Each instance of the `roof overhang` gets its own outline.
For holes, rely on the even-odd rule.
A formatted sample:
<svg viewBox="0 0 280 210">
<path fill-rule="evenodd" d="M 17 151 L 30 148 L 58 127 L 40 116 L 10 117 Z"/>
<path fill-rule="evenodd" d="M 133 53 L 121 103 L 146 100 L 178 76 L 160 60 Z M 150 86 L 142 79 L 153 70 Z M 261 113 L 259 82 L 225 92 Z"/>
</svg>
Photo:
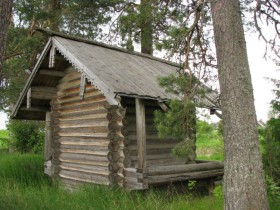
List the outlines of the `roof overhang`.
<svg viewBox="0 0 280 210">
<path fill-rule="evenodd" d="M 103 93 L 110 105 L 120 105 L 120 98 L 124 97 L 143 98 L 141 99 L 155 100 L 159 102 L 164 102 L 175 97 L 171 96 L 173 95 L 162 93 L 165 91 L 160 91 L 159 96 L 156 94 L 149 95 L 150 88 L 143 92 L 140 87 L 139 92 L 127 90 L 123 92 L 118 91 L 113 88 L 108 81 L 118 81 L 115 79 L 106 81 L 106 77 L 99 77 L 100 66 L 96 67 L 94 61 L 83 60 L 78 53 L 73 50 L 74 46 L 70 45 L 72 44 L 81 49 L 84 47 L 95 47 L 97 55 L 95 53 L 95 63 L 99 59 L 98 54 L 103 48 L 106 56 L 108 54 L 119 56 L 121 58 L 132 56 L 131 58 L 135 63 L 131 66 L 140 65 L 136 68 L 141 68 L 142 62 L 146 62 L 146 71 L 148 67 L 150 73 L 151 71 L 147 65 L 152 63 L 154 65 L 153 70 L 163 70 L 167 73 L 167 69 L 172 68 L 173 70 L 180 67 L 179 65 L 150 56 L 135 52 L 130 52 L 120 48 L 93 41 L 84 40 L 66 35 L 64 36 L 59 33 L 52 32 L 44 49 L 38 59 L 36 64 L 21 93 L 11 113 L 11 117 L 17 119 L 21 119 L 44 120 L 46 111 L 50 110 L 50 100 L 46 101 L 42 100 L 37 104 L 45 103 L 43 107 L 28 107 L 28 102 L 27 97 L 31 87 L 45 83 L 39 83 L 46 81 L 45 77 L 39 75 L 43 72 L 42 68 L 46 68 L 45 75 L 47 71 L 52 71 L 52 67 L 50 67 L 50 63 L 54 62 L 56 51 L 63 61 L 69 65 L 71 64 L 74 68 L 86 77 L 88 81 Z M 203 84 L 200 86 L 210 92 L 206 94 L 204 99 L 198 99 L 205 104 L 207 108 L 219 109 L 218 98 L 219 95 L 214 91 L 210 90 L 206 85 Z M 58 79 L 51 81 L 50 89 L 55 88 L 58 82 Z M 89 48 L 88 52 L 88 56 L 93 56 L 90 50 L 93 48 Z M 152 88 L 157 85 L 154 82 Z M 141 77 L 138 72 L 137 76 Z M 122 82 L 116 83 L 121 85 Z M 84 65 L 86 61 L 88 65 Z M 123 70 L 123 66 L 119 71 Z M 114 74 L 111 76 L 119 76 Z"/>
</svg>

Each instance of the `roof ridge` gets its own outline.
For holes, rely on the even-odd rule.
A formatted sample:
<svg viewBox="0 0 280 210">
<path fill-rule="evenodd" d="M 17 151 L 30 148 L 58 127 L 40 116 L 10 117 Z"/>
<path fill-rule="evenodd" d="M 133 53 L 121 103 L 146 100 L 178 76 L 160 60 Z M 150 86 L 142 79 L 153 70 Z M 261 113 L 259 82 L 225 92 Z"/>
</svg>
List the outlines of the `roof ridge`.
<svg viewBox="0 0 280 210">
<path fill-rule="evenodd" d="M 182 68 L 182 65 L 179 64 L 174 62 L 168 61 L 164 59 L 150 55 L 134 51 L 130 51 L 124 48 L 119 47 L 117 46 L 106 44 L 105 43 L 87 39 L 85 38 L 80 37 L 66 34 L 59 32 L 54 31 L 47 29 L 38 27 L 37 26 L 35 30 L 45 34 L 49 36 L 57 36 L 68 39 L 94 45 L 99 46 L 110 49 L 138 56 L 147 58 L 153 60 L 161 62 L 166 64 L 171 65 L 175 67 Z"/>
</svg>

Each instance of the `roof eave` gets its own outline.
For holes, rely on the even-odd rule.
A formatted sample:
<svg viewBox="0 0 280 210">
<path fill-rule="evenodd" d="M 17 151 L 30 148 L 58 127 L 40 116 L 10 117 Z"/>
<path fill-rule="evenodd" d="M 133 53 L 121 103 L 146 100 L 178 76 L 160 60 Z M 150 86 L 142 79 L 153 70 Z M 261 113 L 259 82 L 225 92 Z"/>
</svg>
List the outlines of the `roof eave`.
<svg viewBox="0 0 280 210">
<path fill-rule="evenodd" d="M 35 66 L 24 87 L 22 92 L 21 93 L 15 105 L 11 114 L 11 118 L 15 118 L 23 100 L 36 74 L 37 73 L 40 66 L 45 56 L 50 48 L 52 44 L 52 41 L 50 37 L 49 39 L 37 62 Z"/>
<path fill-rule="evenodd" d="M 72 64 L 74 68 L 82 74 L 84 74 L 87 79 L 91 84 L 95 86 L 103 93 L 107 100 L 110 105 L 120 105 L 120 103 L 116 97 L 116 94 L 108 89 L 104 83 L 99 78 L 92 75 L 90 70 L 85 66 L 74 56 L 54 37 L 51 38 L 53 46 L 54 47 L 64 56 L 64 58 Z"/>
</svg>

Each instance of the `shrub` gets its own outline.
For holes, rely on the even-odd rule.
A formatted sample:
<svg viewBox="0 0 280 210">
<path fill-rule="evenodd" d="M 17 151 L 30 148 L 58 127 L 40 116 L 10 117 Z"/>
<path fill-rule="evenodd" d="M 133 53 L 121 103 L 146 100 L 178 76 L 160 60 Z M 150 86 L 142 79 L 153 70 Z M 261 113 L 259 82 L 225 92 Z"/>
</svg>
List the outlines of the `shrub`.
<svg viewBox="0 0 280 210">
<path fill-rule="evenodd" d="M 263 155 L 264 168 L 267 175 L 272 178 L 274 182 L 278 185 L 280 185 L 280 136 L 280 119 L 271 118 L 267 123 L 267 127 L 263 130 L 259 130 Z"/>
<path fill-rule="evenodd" d="M 26 121 L 10 120 L 8 126 L 8 128 L 12 134 L 11 139 L 11 146 L 15 148 L 17 151 L 22 152 L 30 152 L 37 153 L 42 151 L 43 150 L 44 138 L 44 127 L 43 123 L 39 122 L 30 121 Z"/>
</svg>

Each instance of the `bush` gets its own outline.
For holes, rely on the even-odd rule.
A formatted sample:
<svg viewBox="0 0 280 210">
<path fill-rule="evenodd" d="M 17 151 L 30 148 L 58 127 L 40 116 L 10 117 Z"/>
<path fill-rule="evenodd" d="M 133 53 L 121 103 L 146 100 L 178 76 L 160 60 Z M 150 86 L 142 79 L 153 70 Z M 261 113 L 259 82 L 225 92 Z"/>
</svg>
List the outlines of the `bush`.
<svg viewBox="0 0 280 210">
<path fill-rule="evenodd" d="M 44 143 L 44 124 L 40 122 L 28 121 L 10 120 L 8 126 L 9 131 L 12 133 L 11 140 L 11 146 L 15 148 L 17 151 L 22 152 L 31 152 L 35 153 L 42 152 Z"/>
<path fill-rule="evenodd" d="M 267 175 L 272 178 L 273 181 L 278 185 L 280 185 L 280 119 L 271 118 L 267 123 L 267 125 L 265 129 L 259 132 L 262 137 L 261 138 L 260 137 L 261 141 L 263 156 L 264 168 Z"/>
</svg>

